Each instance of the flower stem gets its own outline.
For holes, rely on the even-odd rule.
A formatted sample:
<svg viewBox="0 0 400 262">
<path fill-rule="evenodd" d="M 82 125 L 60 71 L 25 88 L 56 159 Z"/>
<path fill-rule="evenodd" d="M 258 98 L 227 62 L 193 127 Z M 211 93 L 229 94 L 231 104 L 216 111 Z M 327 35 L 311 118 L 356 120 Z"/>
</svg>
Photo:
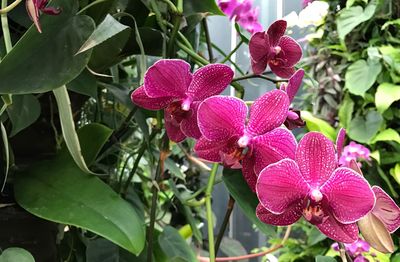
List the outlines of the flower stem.
<svg viewBox="0 0 400 262">
<path fill-rule="evenodd" d="M 13 10 L 18 4 L 22 2 L 22 0 L 15 0 L 14 2 L 7 6 L 2 6 L 0 10 L 0 14 L 5 14 Z"/>
<path fill-rule="evenodd" d="M 5 46 L 6 48 L 6 52 L 8 53 L 11 51 L 12 47 L 12 45 L 10 33 L 8 23 L 8 18 L 6 13 L 2 13 L 4 14 L 1 14 L 1 20 L 2 28 L 4 39 Z M 1 5 L 2 9 L 6 8 L 7 6 L 7 0 L 2 0 L 2 4 Z"/>
<path fill-rule="evenodd" d="M 185 45 L 179 41 L 177 41 L 177 45 L 186 53 L 200 64 L 202 65 L 206 65 L 210 63 L 204 58 L 196 53 Z"/>
<path fill-rule="evenodd" d="M 225 232 L 231 215 L 235 204 L 235 199 L 231 196 L 230 195 L 229 199 L 225 215 L 219 232 L 217 236 L 216 242 L 215 245 L 215 253 L 218 254 L 218 251 L 223 237 Z"/>
<path fill-rule="evenodd" d="M 212 192 L 216 175 L 218 168 L 218 163 L 214 163 L 212 168 L 205 193 L 206 203 L 207 220 L 208 230 L 208 234 L 209 254 L 210 262 L 215 262 L 215 256 L 214 241 L 213 220 L 212 206 L 211 204 Z"/>
<path fill-rule="evenodd" d="M 223 63 L 224 63 L 230 59 L 233 54 L 237 51 L 244 42 L 243 41 L 242 39 L 231 52 L 220 62 Z"/>
<path fill-rule="evenodd" d="M 249 79 L 255 78 L 259 78 L 267 80 L 273 83 L 285 82 L 289 81 L 285 79 L 276 79 L 268 77 L 264 75 L 250 74 L 242 76 L 233 79 L 232 82 L 234 82 Z"/>
<path fill-rule="evenodd" d="M 168 46 L 167 53 L 170 58 L 173 58 L 174 56 L 174 51 L 175 41 L 179 31 L 181 21 L 181 17 L 180 15 L 176 15 L 174 18 L 174 25 L 172 29 L 171 36 L 168 42 Z"/>
<path fill-rule="evenodd" d="M 211 40 L 208 26 L 207 22 L 207 18 L 205 18 L 202 20 L 203 30 L 204 28 L 205 37 L 207 45 L 208 50 L 209 58 L 210 63 L 212 63 L 214 59 L 213 53 L 213 49 Z"/>
</svg>

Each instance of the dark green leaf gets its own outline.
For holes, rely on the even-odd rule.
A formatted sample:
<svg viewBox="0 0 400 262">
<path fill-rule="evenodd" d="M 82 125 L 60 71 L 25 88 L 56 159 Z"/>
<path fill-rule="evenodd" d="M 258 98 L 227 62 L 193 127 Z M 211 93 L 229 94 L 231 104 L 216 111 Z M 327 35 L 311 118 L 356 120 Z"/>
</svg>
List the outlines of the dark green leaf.
<svg viewBox="0 0 400 262">
<path fill-rule="evenodd" d="M 370 141 L 378 132 L 383 121 L 383 117 L 376 111 L 371 110 L 367 113 L 365 117 L 361 116 L 358 116 L 351 121 L 349 126 L 348 133 L 349 137 L 354 140 L 362 143 L 366 143 Z"/>
<path fill-rule="evenodd" d="M 170 226 L 166 226 L 161 234 L 158 239 L 159 244 L 162 250 L 167 256 L 170 259 L 167 261 L 180 261 L 193 262 L 197 261 L 196 257 L 190 246 L 187 243 L 182 237 L 176 229 Z"/>
<path fill-rule="evenodd" d="M 0 256 L 0 262 L 35 262 L 35 261 L 32 255 L 26 250 L 22 248 L 12 247 L 10 248 L 8 248 L 3 251 Z"/>
<path fill-rule="evenodd" d="M 318 255 L 317 257 L 316 255 L 315 262 L 336 262 L 336 260 L 332 257 Z"/>
<path fill-rule="evenodd" d="M 92 19 L 87 16 L 72 16 L 74 1 L 66 0 L 52 1 L 52 5 L 61 7 L 63 11 L 59 16 L 43 16 L 41 22 L 43 30 L 42 34 L 38 33 L 36 27 L 31 27 L 18 42 L 7 56 L 0 62 L 0 76 L 1 82 L 0 91 L 1 95 L 7 93 L 14 94 L 40 93 L 55 89 L 69 82 L 79 75 L 87 64 L 90 57 L 90 52 L 86 52 L 75 56 L 76 53 L 94 29 L 94 24 Z"/>
<path fill-rule="evenodd" d="M 85 69 L 80 75 L 66 85 L 68 89 L 74 92 L 92 97 L 97 99 L 97 81 L 95 77 L 87 70 Z"/>
<path fill-rule="evenodd" d="M 251 191 L 240 170 L 234 170 L 225 168 L 223 172 L 223 180 L 229 192 L 236 201 L 244 213 L 250 221 L 256 225 L 258 229 L 268 236 L 275 237 L 276 233 L 274 227 L 263 223 L 257 218 L 256 213 L 256 208 L 259 202 L 257 196 Z"/>
<path fill-rule="evenodd" d="M 246 249 L 243 246 L 240 242 L 234 239 L 226 237 L 223 237 L 222 241 L 221 242 L 220 249 L 226 256 L 233 257 L 246 255 L 247 253 Z M 248 262 L 248 259 L 244 260 L 241 260 L 241 262 Z"/>
<path fill-rule="evenodd" d="M 218 7 L 215 0 L 200 0 L 202 1 L 196 0 L 187 0 L 185 1 L 184 2 L 184 14 L 187 15 L 195 13 L 210 13 L 216 15 L 224 15 Z"/>
<path fill-rule="evenodd" d="M 121 198 L 107 185 L 98 178 L 84 173 L 76 166 L 72 158 L 59 156 L 51 161 L 43 161 L 18 174 L 15 181 L 15 196 L 19 205 L 36 216 L 55 222 L 76 226 L 93 232 L 109 240 L 134 254 L 138 254 L 143 250 L 145 242 L 144 222 L 131 205 Z M 107 140 L 109 136 L 110 131 L 97 124 L 86 127 L 79 133 L 86 160 L 91 163 L 96 155 Z"/>
<path fill-rule="evenodd" d="M 12 124 L 12 128 L 10 136 L 14 136 L 19 132 L 32 124 L 39 118 L 41 111 L 41 107 L 39 102 L 37 98 L 32 95 L 29 94 L 25 95 L 17 95 L 13 96 L 13 103 L 7 108 L 7 112 L 9 116 L 10 120 Z"/>
</svg>

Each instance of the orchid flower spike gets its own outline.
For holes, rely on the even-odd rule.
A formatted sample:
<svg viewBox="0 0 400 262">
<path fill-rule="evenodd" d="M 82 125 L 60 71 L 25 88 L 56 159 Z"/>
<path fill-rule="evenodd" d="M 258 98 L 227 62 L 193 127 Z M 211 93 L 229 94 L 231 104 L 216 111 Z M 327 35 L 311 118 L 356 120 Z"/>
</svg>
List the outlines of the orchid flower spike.
<svg viewBox="0 0 400 262">
<path fill-rule="evenodd" d="M 190 71 L 190 66 L 187 62 L 177 59 L 164 59 L 158 61 L 146 71 L 144 78 L 144 84 L 131 94 L 132 103 L 149 110 L 157 110 L 164 109 L 164 117 L 166 130 L 169 138 L 175 142 L 181 142 L 187 137 L 200 138 L 201 134 L 198 127 L 197 120 L 197 110 L 201 102 L 208 97 L 219 94 L 228 86 L 232 79 L 234 74 L 230 67 L 222 64 L 212 64 L 201 68 L 193 74 Z"/>
<path fill-rule="evenodd" d="M 280 89 L 286 92 L 289 98 L 291 104 L 293 100 L 300 87 L 305 73 L 303 69 L 298 69 L 292 76 L 289 80 L 288 83 L 283 83 L 281 84 Z M 294 108 L 289 108 L 289 111 L 286 119 L 284 123 L 286 127 L 290 130 L 301 127 L 305 126 L 305 122 L 301 117 L 300 110 L 292 109 Z"/>
<path fill-rule="evenodd" d="M 285 158 L 294 158 L 294 154 L 297 143 L 292 133 L 284 128 L 280 128 L 286 118 L 289 106 L 289 100 L 287 94 L 281 90 L 273 90 L 258 98 L 250 108 L 249 118 L 248 115 L 248 109 L 245 103 L 238 98 L 225 96 L 214 96 L 207 99 L 201 104 L 198 110 L 198 122 L 200 131 L 203 136 L 198 140 L 195 146 L 195 151 L 200 158 L 215 162 L 221 162 L 226 166 L 232 168 L 242 168 L 243 175 L 252 190 L 255 191 L 255 185 L 257 178 L 257 174 L 267 165 L 278 161 Z"/>
<path fill-rule="evenodd" d="M 274 74 L 283 78 L 289 78 L 295 72 L 294 65 L 302 58 L 302 50 L 300 46 L 293 38 L 284 35 L 288 23 L 284 20 L 277 20 L 264 32 L 257 32 L 250 38 L 249 47 L 253 72 L 259 74 L 263 73 L 268 64 Z"/>
<path fill-rule="evenodd" d="M 28 14 L 30 18 L 34 23 L 37 29 L 40 33 L 42 33 L 41 24 L 40 26 L 39 18 L 41 13 L 44 13 L 50 15 L 56 15 L 60 14 L 61 10 L 60 8 L 48 7 L 47 8 L 48 0 L 26 0 L 26 9 Z"/>
<path fill-rule="evenodd" d="M 285 159 L 264 168 L 259 175 L 256 187 L 257 193 L 260 203 L 257 208 L 257 215 L 260 220 L 268 224 L 283 226 L 293 224 L 302 216 L 309 222 L 317 227 L 323 234 L 336 241 L 347 243 L 352 243 L 358 239 L 358 228 L 356 222 L 369 213 L 375 205 L 375 196 L 368 182 L 360 175 L 351 169 L 337 166 L 334 144 L 322 134 L 317 132 L 309 132 L 300 141 L 296 151 L 295 160 Z"/>
</svg>

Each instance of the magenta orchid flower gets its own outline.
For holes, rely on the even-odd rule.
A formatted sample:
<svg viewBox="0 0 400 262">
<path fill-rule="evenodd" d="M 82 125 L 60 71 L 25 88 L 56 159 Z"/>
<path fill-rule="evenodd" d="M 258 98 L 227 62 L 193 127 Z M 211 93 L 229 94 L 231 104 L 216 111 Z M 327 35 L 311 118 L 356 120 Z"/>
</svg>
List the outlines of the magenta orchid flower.
<svg viewBox="0 0 400 262">
<path fill-rule="evenodd" d="M 370 250 L 370 245 L 365 241 L 359 238 L 356 242 L 349 244 L 344 244 L 345 248 L 345 249 L 354 262 L 361 262 L 365 261 L 368 262 L 368 259 L 365 258 L 364 255 L 368 255 Z M 335 251 L 339 251 L 340 249 L 338 243 L 335 242 L 332 246 L 332 247 Z"/>
<path fill-rule="evenodd" d="M 37 29 L 41 34 L 43 32 L 42 31 L 39 20 L 40 14 L 43 13 L 50 15 L 56 15 L 60 14 L 61 10 L 60 8 L 48 7 L 47 8 L 48 0 L 26 0 L 26 9 L 28 14 L 30 18 L 34 23 Z"/>
<path fill-rule="evenodd" d="M 339 164 L 342 166 L 349 166 L 351 161 L 354 160 L 358 162 L 357 163 L 361 168 L 361 163 L 357 161 L 362 160 L 366 160 L 369 161 L 370 159 L 370 150 L 362 145 L 351 141 L 348 145 L 344 147 L 340 158 L 339 159 Z"/>
<path fill-rule="evenodd" d="M 176 142 L 180 142 L 187 137 L 200 138 L 201 134 L 198 127 L 197 120 L 197 112 L 200 102 L 209 97 L 220 93 L 228 86 L 232 79 L 234 74 L 230 67 L 222 64 L 212 64 L 201 68 L 193 74 L 190 71 L 190 66 L 186 61 L 175 59 L 164 59 L 158 61 L 148 69 L 144 77 L 144 84 L 133 92 L 131 96 L 132 101 L 137 105 L 146 109 L 153 110 L 157 110 L 164 109 L 164 115 L 166 131 L 170 139 Z"/>
<path fill-rule="evenodd" d="M 314 225 L 324 234 L 334 240 L 346 243 L 352 243 L 358 239 L 358 228 L 356 222 L 371 211 L 375 203 L 375 196 L 368 182 L 360 175 L 351 169 L 337 166 L 334 144 L 321 133 L 310 132 L 303 137 L 296 150 L 295 160 L 285 159 L 264 168 L 259 175 L 256 187 L 257 193 L 260 203 L 257 208 L 257 215 L 260 220 L 268 224 L 283 226 L 293 224 L 302 216 L 309 222 Z"/>
<path fill-rule="evenodd" d="M 201 104 L 198 110 L 198 122 L 200 131 L 203 135 L 197 142 L 195 146 L 195 151 L 200 158 L 215 162 L 221 162 L 226 166 L 232 168 L 242 168 L 243 175 L 252 190 L 254 191 L 258 173 L 267 165 L 285 158 L 294 158 L 294 154 L 297 143 L 292 133 L 285 129 L 280 127 L 286 119 L 289 105 L 289 100 L 287 94 L 280 90 L 273 90 L 258 98 L 250 108 L 249 118 L 248 115 L 248 109 L 245 103 L 236 97 L 218 96 L 210 97 Z"/>
<path fill-rule="evenodd" d="M 377 186 L 373 186 L 372 189 L 375 195 L 376 199 L 376 203 L 371 213 L 376 217 L 384 224 L 390 234 L 394 232 L 400 227 L 400 209 L 398 205 L 394 201 L 384 190 Z"/>
<path fill-rule="evenodd" d="M 298 69 L 292 76 L 289 80 L 288 83 L 282 83 L 280 87 L 281 90 L 285 91 L 288 95 L 291 104 L 293 100 L 300 87 L 305 73 L 303 69 Z M 289 108 L 288 114 L 286 119 L 284 123 L 286 127 L 290 130 L 301 127 L 305 126 L 305 122 L 304 121 L 301 117 L 300 111 L 292 108 Z"/>
<path fill-rule="evenodd" d="M 302 50 L 300 46 L 293 38 L 284 35 L 288 23 L 284 20 L 277 20 L 270 26 L 266 32 L 257 32 L 250 38 L 249 47 L 253 72 L 259 74 L 263 73 L 268 64 L 274 74 L 283 78 L 289 78 L 295 72 L 294 65 L 302 58 Z"/>
</svg>

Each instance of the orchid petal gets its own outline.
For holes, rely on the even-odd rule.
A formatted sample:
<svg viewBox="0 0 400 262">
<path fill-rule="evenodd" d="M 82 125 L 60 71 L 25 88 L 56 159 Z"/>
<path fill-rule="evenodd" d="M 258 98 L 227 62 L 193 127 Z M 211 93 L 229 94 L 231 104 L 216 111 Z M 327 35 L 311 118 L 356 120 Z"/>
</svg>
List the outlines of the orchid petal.
<svg viewBox="0 0 400 262">
<path fill-rule="evenodd" d="M 263 32 L 258 32 L 254 34 L 253 34 L 249 42 L 249 50 L 251 58 L 252 69 L 255 74 L 260 74 L 266 69 L 268 62 L 268 56 L 270 55 L 268 39 L 265 37 L 265 33 Z"/>
<path fill-rule="evenodd" d="M 289 108 L 289 100 L 287 95 L 284 91 L 280 90 L 274 90 L 268 92 L 256 100 L 250 109 L 250 115 L 248 124 L 247 128 L 250 133 L 254 134 L 261 135 L 269 131 L 282 125 L 286 118 Z"/>
<path fill-rule="evenodd" d="M 171 140 L 177 143 L 181 142 L 182 141 L 186 138 L 185 134 L 181 131 L 180 126 L 180 125 L 172 116 L 167 110 L 164 110 L 164 114 L 165 126 L 167 134 L 170 139 Z"/>
<path fill-rule="evenodd" d="M 144 77 L 144 84 L 145 90 L 148 96 L 156 98 L 159 97 L 168 97 L 185 98 L 187 89 L 190 84 L 192 80 L 192 76 L 190 70 L 190 65 L 186 62 L 182 60 L 176 59 L 163 59 L 158 61 L 152 66 L 148 69 Z"/>
<path fill-rule="evenodd" d="M 310 185 L 314 186 L 318 186 L 323 184 L 329 178 L 336 167 L 336 163 L 334 145 L 330 140 L 320 133 L 316 132 L 308 132 L 301 140 L 297 148 L 296 155 L 296 161 L 304 178 Z"/>
<path fill-rule="evenodd" d="M 345 243 L 352 243 L 356 241 L 357 241 L 359 232 L 356 223 L 347 224 L 343 224 L 336 220 L 334 216 L 332 214 L 328 214 L 328 216 L 326 220 L 322 223 L 318 225 L 317 226 L 320 231 L 327 236 L 333 240 Z"/>
<path fill-rule="evenodd" d="M 256 214 L 260 221 L 261 221 L 267 224 L 278 226 L 285 226 L 290 225 L 298 221 L 302 215 L 302 211 L 304 207 L 304 201 L 299 201 L 301 202 L 295 203 L 293 204 L 286 209 L 283 213 L 278 215 L 270 212 L 266 209 L 260 204 L 259 203 L 256 209 Z"/>
<path fill-rule="evenodd" d="M 162 109 L 166 107 L 173 101 L 173 97 L 168 97 L 152 98 L 150 97 L 146 94 L 143 85 L 132 92 L 131 97 L 132 102 L 137 105 L 143 108 L 150 110 L 158 110 Z"/>
<path fill-rule="evenodd" d="M 390 233 L 395 232 L 400 226 L 400 209 L 389 195 L 378 186 L 373 186 L 372 189 L 375 194 L 376 199 L 376 203 L 374 209 L 373 207 L 372 213 L 382 221 Z"/>
<path fill-rule="evenodd" d="M 245 157 L 242 161 L 242 173 L 248 185 L 253 192 L 256 192 L 256 185 L 258 176 L 257 175 L 254 170 L 254 157 Z"/>
<path fill-rule="evenodd" d="M 299 89 L 303 79 L 305 73 L 303 69 L 300 69 L 296 71 L 289 80 L 287 85 L 286 88 L 286 93 L 288 94 L 289 100 L 291 103 Z"/>
<path fill-rule="evenodd" d="M 291 132 L 286 129 L 282 128 L 278 128 L 269 132 L 264 135 L 255 137 L 252 142 L 253 151 L 252 152 L 255 160 L 254 171 L 258 174 L 262 169 L 271 164 L 283 159 L 287 158 L 294 159 L 297 144 L 296 140 L 294 136 Z"/>
<path fill-rule="evenodd" d="M 336 145 L 337 155 L 337 159 L 340 159 L 340 157 L 342 153 L 344 145 L 344 143 L 346 135 L 346 130 L 343 128 L 342 127 L 339 131 L 338 136 L 337 134 Z"/>
<path fill-rule="evenodd" d="M 267 33 L 269 40 L 270 43 L 272 47 L 278 46 L 280 40 L 283 36 L 286 30 L 287 26 L 287 22 L 284 20 L 277 20 L 268 27 Z"/>
<path fill-rule="evenodd" d="M 211 141 L 205 138 L 206 137 L 200 137 L 202 138 L 198 139 L 195 145 L 194 150 L 198 157 L 209 161 L 216 162 L 221 162 L 221 152 L 225 151 L 230 149 L 229 148 L 227 142 L 223 142 L 217 143 L 215 141 Z"/>
<path fill-rule="evenodd" d="M 233 70 L 229 66 L 222 64 L 211 64 L 198 69 L 193 75 L 193 79 L 188 89 L 187 94 L 192 97 L 196 101 L 201 101 L 211 96 L 220 94 L 231 82 L 234 74 Z"/>
<path fill-rule="evenodd" d="M 235 97 L 221 96 L 214 96 L 202 101 L 198 110 L 198 122 L 200 131 L 205 138 L 220 142 L 228 139 L 234 136 L 241 136 L 243 133 L 247 112 L 247 107 L 243 101 Z"/>
<path fill-rule="evenodd" d="M 60 8 L 50 7 L 44 7 L 46 8 L 42 8 L 41 11 L 46 14 L 49 15 L 59 15 L 61 13 L 61 9 Z"/>
<path fill-rule="evenodd" d="M 277 65 L 275 65 L 271 63 L 269 63 L 270 68 L 273 73 L 278 76 L 282 78 L 290 78 L 295 72 L 295 68 L 293 67 L 285 67 L 279 64 Z"/>
<path fill-rule="evenodd" d="M 284 37 L 280 38 L 279 45 L 281 48 L 281 50 L 277 57 L 280 58 L 285 61 L 284 66 L 287 67 L 291 67 L 298 63 L 302 56 L 302 50 L 300 44 L 292 38 L 288 36 L 282 36 Z"/>
<path fill-rule="evenodd" d="M 190 111 L 191 111 L 191 116 L 189 117 L 184 118 L 181 122 L 181 129 L 184 134 L 188 137 L 192 137 L 193 138 L 198 139 L 201 137 L 201 133 L 198 127 L 197 116 L 198 108 L 200 104 L 201 103 L 195 102 L 193 103 L 192 103 Z"/>
<path fill-rule="evenodd" d="M 39 11 L 37 6 L 35 5 L 34 0 L 26 0 L 26 9 L 28 14 L 30 18 L 33 22 L 37 29 L 39 33 L 43 33 L 42 32 L 39 20 Z"/>
<path fill-rule="evenodd" d="M 275 214 L 282 214 L 292 205 L 301 201 L 306 197 L 309 191 L 309 188 L 307 184 L 304 180 L 300 172 L 296 163 L 290 159 L 285 159 L 270 165 L 262 170 L 259 175 L 256 187 L 258 197 L 262 205 L 271 212 Z"/>
<path fill-rule="evenodd" d="M 321 186 L 320 191 L 326 196 L 333 214 L 339 222 L 349 224 L 357 221 L 367 214 L 373 209 L 375 202 L 375 196 L 368 182 L 360 175 L 348 168 L 341 167 L 335 170 L 327 182 Z"/>
</svg>

